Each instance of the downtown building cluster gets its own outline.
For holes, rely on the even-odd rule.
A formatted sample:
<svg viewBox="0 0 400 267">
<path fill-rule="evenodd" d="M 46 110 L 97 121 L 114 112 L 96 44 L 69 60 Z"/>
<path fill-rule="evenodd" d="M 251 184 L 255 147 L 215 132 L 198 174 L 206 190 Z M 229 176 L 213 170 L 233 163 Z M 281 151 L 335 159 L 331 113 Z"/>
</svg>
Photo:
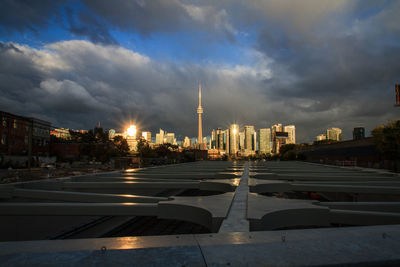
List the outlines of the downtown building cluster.
<svg viewBox="0 0 400 267">
<path fill-rule="evenodd" d="M 202 137 L 201 143 L 197 138 L 190 138 L 186 135 L 183 140 L 176 141 L 175 133 L 170 133 L 160 129 L 152 139 L 152 133 L 149 131 L 138 132 L 127 129 L 122 133 L 117 133 L 112 128 L 109 132 L 110 140 L 117 136 L 121 136 L 127 140 L 129 146 L 133 152 L 136 151 L 137 144 L 139 140 L 143 140 L 147 142 L 153 147 L 165 144 L 175 145 L 180 149 L 195 149 L 208 150 L 208 154 L 220 156 L 224 155 L 235 156 L 247 156 L 258 155 L 279 154 L 281 146 L 287 144 L 296 144 L 296 130 L 295 125 L 289 125 L 285 126 L 278 124 L 273 125 L 269 128 L 263 128 L 256 130 L 254 126 L 247 125 L 241 128 L 238 124 L 231 124 L 228 129 L 224 129 L 218 128 L 212 131 L 210 136 Z"/>
<path fill-rule="evenodd" d="M 295 126 L 293 125 L 282 126 L 282 124 L 277 124 L 273 125 L 269 128 L 264 128 L 255 130 L 254 126 L 246 125 L 241 130 L 238 124 L 231 124 L 229 128 L 224 130 L 220 128 L 212 131 L 210 139 L 207 146 L 209 150 L 209 153 L 214 154 L 236 156 L 246 156 L 270 154 L 278 154 L 282 145 L 289 144 L 296 144 Z"/>
<path fill-rule="evenodd" d="M 178 143 L 174 133 L 166 131 L 162 129 L 159 129 L 159 133 L 156 133 L 154 140 L 152 137 L 152 132 L 148 131 L 140 131 L 142 132 L 137 131 L 136 126 L 131 125 L 131 126 L 122 132 L 118 133 L 113 129 L 109 130 L 108 134 L 110 139 L 113 140 L 116 136 L 120 136 L 126 139 L 131 151 L 134 152 L 137 150 L 137 145 L 140 140 L 146 141 L 150 145 L 153 147 L 158 145 L 167 144 L 178 146 Z"/>
</svg>

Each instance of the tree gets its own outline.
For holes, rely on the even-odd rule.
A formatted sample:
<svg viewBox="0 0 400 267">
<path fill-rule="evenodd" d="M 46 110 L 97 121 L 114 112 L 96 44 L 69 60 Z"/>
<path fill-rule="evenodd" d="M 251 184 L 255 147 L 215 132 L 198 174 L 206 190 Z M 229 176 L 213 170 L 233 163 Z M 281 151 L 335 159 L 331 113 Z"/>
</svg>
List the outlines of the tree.
<svg viewBox="0 0 400 267">
<path fill-rule="evenodd" d="M 400 120 L 396 121 L 391 121 L 388 125 L 376 127 L 372 132 L 372 135 L 375 139 L 376 148 L 386 160 L 400 160 Z"/>
<path fill-rule="evenodd" d="M 283 145 L 279 148 L 281 149 L 279 150 L 281 155 L 282 155 L 291 150 L 293 150 L 297 147 L 296 146 L 295 144 L 285 144 L 287 145 Z"/>
<path fill-rule="evenodd" d="M 281 146 L 279 156 L 280 159 L 285 160 L 295 160 L 296 158 L 296 144 L 288 144 Z"/>
<path fill-rule="evenodd" d="M 100 127 L 95 127 L 93 130 L 93 134 L 95 142 L 100 143 L 108 143 L 110 141 L 109 138 L 108 132 L 106 132 Z"/>
<path fill-rule="evenodd" d="M 155 149 L 155 153 L 156 153 L 158 157 L 163 157 L 167 156 L 170 151 L 169 149 L 169 145 L 167 144 L 162 144 L 158 146 Z"/>
<path fill-rule="evenodd" d="M 141 158 L 150 158 L 155 156 L 155 154 L 154 150 L 150 147 L 149 143 L 146 140 L 140 139 L 137 145 L 137 151 L 138 151 Z"/>
<path fill-rule="evenodd" d="M 126 139 L 121 136 L 115 136 L 113 140 L 114 146 L 117 151 L 119 156 L 125 156 L 129 154 L 130 149 Z"/>
</svg>

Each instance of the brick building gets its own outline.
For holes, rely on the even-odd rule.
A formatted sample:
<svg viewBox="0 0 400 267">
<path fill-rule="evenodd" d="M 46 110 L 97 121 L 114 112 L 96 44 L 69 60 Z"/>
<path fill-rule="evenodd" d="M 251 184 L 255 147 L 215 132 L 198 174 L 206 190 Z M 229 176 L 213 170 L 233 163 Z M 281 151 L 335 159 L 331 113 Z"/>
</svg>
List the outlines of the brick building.
<svg viewBox="0 0 400 267">
<path fill-rule="evenodd" d="M 0 127 L 0 155 L 17 156 L 28 156 L 30 148 L 33 157 L 40 156 L 49 156 L 50 148 L 50 131 L 51 123 L 46 121 L 41 120 L 34 118 L 25 117 L 2 111 L 0 111 L 0 118 L 1 122 Z"/>
</svg>

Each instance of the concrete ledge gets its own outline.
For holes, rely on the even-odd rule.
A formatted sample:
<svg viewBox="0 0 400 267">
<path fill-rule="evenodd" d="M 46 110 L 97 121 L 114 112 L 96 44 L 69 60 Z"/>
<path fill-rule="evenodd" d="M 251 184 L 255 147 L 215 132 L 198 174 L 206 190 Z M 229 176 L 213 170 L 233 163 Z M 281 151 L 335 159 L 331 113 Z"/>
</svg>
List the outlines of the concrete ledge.
<svg viewBox="0 0 400 267">
<path fill-rule="evenodd" d="M 400 213 L 400 202 L 319 202 L 318 205 L 323 206 L 329 207 L 331 209 L 349 210 L 368 211 L 385 212 L 396 213 Z"/>
<path fill-rule="evenodd" d="M 159 266 L 252 266 L 311 266 L 340 265 L 377 266 L 386 265 L 395 266 L 400 264 L 400 225 L 385 226 L 313 229 L 269 232 L 233 233 L 192 235 L 137 237 L 87 239 L 19 242 L 0 242 L 0 261 L 3 266 L 50 265 L 65 266 L 69 265 L 80 266 L 106 265 L 121 266 L 142 266 L 146 265 Z"/>
<path fill-rule="evenodd" d="M 336 181 L 328 182 L 313 181 L 307 182 L 292 182 L 280 180 L 263 180 L 252 178 L 250 181 L 250 192 L 259 193 L 288 192 L 292 191 L 307 192 L 331 192 L 352 193 L 375 194 L 383 194 L 400 195 L 400 184 L 396 182 L 391 183 L 382 181 L 370 182 L 340 182 Z"/>
<path fill-rule="evenodd" d="M 199 187 L 200 190 L 219 191 L 224 192 L 233 192 L 237 186 L 240 180 L 238 177 L 238 179 L 222 180 L 221 180 L 201 181 Z"/>
<path fill-rule="evenodd" d="M 234 194 L 233 192 L 218 195 L 199 197 L 194 198 L 192 197 L 174 197 L 174 200 L 166 202 L 159 202 L 159 218 L 183 220 L 200 224 L 206 227 L 212 232 L 217 232 L 224 218 L 227 216 Z"/>
<path fill-rule="evenodd" d="M 275 180 L 298 181 L 400 181 L 399 177 L 393 176 L 380 176 L 376 175 L 372 176 L 343 176 L 339 175 L 335 176 L 329 175 L 324 175 L 322 174 L 313 176 L 309 175 L 282 175 L 275 174 L 271 175 L 260 175 L 252 176 L 250 177 L 263 180 Z"/>
<path fill-rule="evenodd" d="M 76 192 L 61 191 L 43 190 L 36 190 L 26 189 L 10 188 L 9 197 L 7 198 L 25 198 L 38 201 L 45 200 L 51 200 L 65 202 L 75 202 L 98 203 L 100 202 L 105 203 L 156 203 L 160 201 L 166 201 L 170 199 L 163 197 L 156 197 L 133 195 L 109 194 L 88 193 Z M 0 191 L 0 197 L 4 199 L 6 195 L 3 195 Z"/>
<path fill-rule="evenodd" d="M 400 224 L 400 213 L 381 212 L 371 211 L 342 210 L 330 210 L 330 223 L 349 225 L 375 225 L 396 224 Z"/>
<path fill-rule="evenodd" d="M 141 204 L 133 203 L 0 203 L 0 216 L 7 216 L 11 215 L 20 216 L 26 216 L 30 215 L 39 216 L 55 215 L 64 216 L 95 216 L 99 215 L 118 216 L 157 216 L 158 212 L 158 204 L 154 203 L 139 203 Z"/>
<path fill-rule="evenodd" d="M 325 226 L 330 226 L 329 215 L 329 208 L 315 205 L 316 201 L 301 200 L 274 198 L 276 197 L 267 197 L 253 193 L 249 193 L 248 198 L 248 213 L 247 217 L 250 223 L 250 230 L 255 231 L 268 230 L 272 230 L 280 228 L 294 227 Z"/>
<path fill-rule="evenodd" d="M 62 187 L 65 189 L 121 189 L 130 189 L 153 188 L 174 188 L 191 189 L 199 187 L 199 182 L 169 182 L 168 183 L 162 182 L 64 182 Z"/>
</svg>

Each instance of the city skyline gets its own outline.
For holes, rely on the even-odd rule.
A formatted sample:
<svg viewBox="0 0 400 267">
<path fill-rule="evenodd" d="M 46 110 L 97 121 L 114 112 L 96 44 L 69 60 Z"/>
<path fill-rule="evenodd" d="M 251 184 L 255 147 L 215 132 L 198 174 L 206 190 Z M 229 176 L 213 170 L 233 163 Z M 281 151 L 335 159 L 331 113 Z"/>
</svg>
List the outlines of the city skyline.
<svg viewBox="0 0 400 267">
<path fill-rule="evenodd" d="M 117 1 L 113 2 L 63 1 L 39 2 L 5 1 L 0 16 L 0 88 L 2 109 L 15 114 L 39 118 L 50 122 L 55 126 L 79 129 L 93 128 L 100 119 L 106 128 L 119 128 L 131 121 L 154 133 L 160 128 L 185 136 L 196 136 L 198 130 L 195 123 L 197 96 L 195 90 L 200 80 L 203 86 L 202 105 L 207 112 L 203 115 L 203 132 L 209 133 L 218 127 L 228 128 L 230 124 L 252 125 L 257 129 L 263 129 L 277 123 L 296 126 L 296 143 L 309 142 L 329 128 L 336 127 L 343 129 L 343 139 L 351 139 L 353 127 L 365 127 L 366 135 L 374 128 L 398 117 L 398 109 L 394 108 L 394 84 L 399 83 L 400 61 L 400 31 L 396 24 L 400 3 L 396 1 L 369 2 L 361 1 L 339 1 L 325 2 L 310 0 L 292 3 L 273 1 L 234 1 L 221 3 L 188 1 L 137 2 Z"/>
</svg>

